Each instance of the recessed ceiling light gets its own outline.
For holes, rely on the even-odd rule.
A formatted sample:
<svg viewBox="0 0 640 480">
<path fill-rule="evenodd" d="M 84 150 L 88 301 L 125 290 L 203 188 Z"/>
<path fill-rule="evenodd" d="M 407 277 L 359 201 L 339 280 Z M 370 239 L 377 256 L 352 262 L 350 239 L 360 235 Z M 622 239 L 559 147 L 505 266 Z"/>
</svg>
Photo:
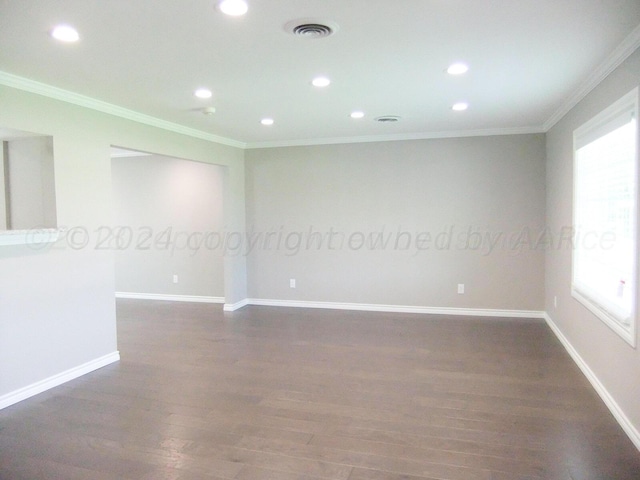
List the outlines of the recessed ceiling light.
<svg viewBox="0 0 640 480">
<path fill-rule="evenodd" d="M 202 99 L 207 99 L 212 97 L 212 93 L 209 89 L 203 88 L 198 88 L 194 93 L 195 96 Z"/>
<path fill-rule="evenodd" d="M 261 124 L 267 126 L 273 125 L 274 124 L 274 120 L 271 118 L 264 118 L 261 120 Z"/>
<path fill-rule="evenodd" d="M 361 111 L 355 111 L 350 114 L 350 117 L 356 119 L 360 119 L 364 117 L 365 115 L 365 113 Z"/>
<path fill-rule="evenodd" d="M 51 32 L 51 36 L 55 39 L 64 42 L 75 42 L 79 40 L 79 35 L 77 31 L 72 27 L 68 25 L 57 25 Z"/>
<path fill-rule="evenodd" d="M 462 111 L 467 110 L 469 106 L 468 103 L 464 102 L 458 102 L 452 106 L 452 110 L 457 111 Z"/>
<path fill-rule="evenodd" d="M 248 7 L 246 1 L 242 0 L 223 0 L 218 3 L 218 7 L 220 11 L 228 15 L 233 16 L 241 16 L 247 13 Z"/>
<path fill-rule="evenodd" d="M 453 75 L 459 75 L 463 74 L 467 72 L 469 68 L 467 64 L 461 63 L 454 63 L 447 68 L 447 73 Z"/>
<path fill-rule="evenodd" d="M 329 78 L 325 77 L 317 77 L 312 80 L 312 85 L 316 87 L 320 87 L 320 88 L 328 86 L 331 82 Z"/>
</svg>

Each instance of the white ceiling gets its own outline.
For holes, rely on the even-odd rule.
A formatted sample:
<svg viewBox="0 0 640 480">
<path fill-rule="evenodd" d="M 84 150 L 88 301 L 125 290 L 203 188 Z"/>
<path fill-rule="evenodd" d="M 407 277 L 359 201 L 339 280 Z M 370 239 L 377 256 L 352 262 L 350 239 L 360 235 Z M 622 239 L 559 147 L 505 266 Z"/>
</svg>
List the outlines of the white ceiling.
<svg viewBox="0 0 640 480">
<path fill-rule="evenodd" d="M 572 99 L 623 52 L 640 45 L 640 0 L 248 0 L 250 11 L 242 18 L 227 17 L 215 8 L 215 0 L 0 0 L 0 71 L 70 91 L 201 132 L 247 147 L 339 141 L 541 131 L 567 108 Z M 340 27 L 335 35 L 322 39 L 297 38 L 286 32 L 283 26 L 294 19 L 334 22 Z M 74 44 L 59 44 L 47 34 L 57 23 L 69 23 L 78 29 L 82 40 Z M 461 60 L 469 64 L 471 71 L 459 78 L 444 73 L 449 64 Z M 311 78 L 319 74 L 329 75 L 333 83 L 322 91 L 310 85 Z M 209 87 L 214 95 L 209 101 L 192 96 L 197 87 Z M 399 115 L 402 121 L 393 124 L 373 122 L 374 116 Z M 466 112 L 453 112 L 450 105 L 463 99 L 471 105 Z M 356 121 L 348 116 L 355 108 L 366 112 L 365 118 Z M 259 123 L 264 116 L 274 117 L 276 123 L 268 128 Z M 217 113 L 205 116 L 200 109 L 214 105 Z"/>
</svg>

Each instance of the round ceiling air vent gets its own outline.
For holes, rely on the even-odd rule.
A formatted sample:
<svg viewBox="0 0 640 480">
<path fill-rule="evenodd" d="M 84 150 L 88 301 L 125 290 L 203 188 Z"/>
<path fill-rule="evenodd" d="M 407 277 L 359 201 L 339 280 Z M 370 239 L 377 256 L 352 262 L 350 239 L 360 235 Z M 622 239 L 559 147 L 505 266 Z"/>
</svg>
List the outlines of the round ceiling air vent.
<svg viewBox="0 0 640 480">
<path fill-rule="evenodd" d="M 287 23 L 285 26 L 285 30 L 295 36 L 313 39 L 325 38 L 334 34 L 338 30 L 338 26 L 332 22 L 327 22 L 314 19 L 299 19 Z"/>
<path fill-rule="evenodd" d="M 329 26 L 318 24 L 304 24 L 296 26 L 293 30 L 292 34 L 299 36 L 303 36 L 309 38 L 319 38 L 326 37 L 332 34 L 333 30 Z"/>
<path fill-rule="evenodd" d="M 373 119 L 377 122 L 384 123 L 392 123 L 397 122 L 399 121 L 401 117 L 397 116 L 389 115 L 384 115 L 386 116 L 380 116 Z"/>
</svg>

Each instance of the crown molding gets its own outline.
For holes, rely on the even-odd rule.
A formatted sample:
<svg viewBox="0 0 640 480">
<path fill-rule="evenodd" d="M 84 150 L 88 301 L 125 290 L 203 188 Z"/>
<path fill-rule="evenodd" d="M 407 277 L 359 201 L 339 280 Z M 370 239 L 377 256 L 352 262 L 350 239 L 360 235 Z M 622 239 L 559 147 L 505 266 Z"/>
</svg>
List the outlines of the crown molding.
<svg viewBox="0 0 640 480">
<path fill-rule="evenodd" d="M 509 128 L 501 128 L 455 131 L 410 133 L 386 135 L 371 135 L 351 137 L 341 137 L 289 140 L 282 140 L 246 143 L 212 134 L 161 119 L 73 92 L 12 74 L 0 70 L 0 84 L 80 106 L 151 126 L 197 138 L 241 149 L 251 149 L 302 146 L 395 141 L 487 136 L 527 134 L 545 132 L 542 126 L 536 126 Z"/>
<path fill-rule="evenodd" d="M 0 70 L 0 84 L 9 87 L 29 92 L 112 115 L 139 123 L 163 129 L 169 131 L 229 146 L 244 149 L 247 144 L 228 138 L 219 136 L 181 125 L 128 109 L 83 95 L 12 74 Z"/>
<path fill-rule="evenodd" d="M 374 135 L 350 137 L 341 137 L 310 139 L 257 142 L 250 142 L 246 144 L 245 149 L 275 148 L 282 147 L 323 145 L 358 143 L 416 140 L 471 137 L 514 135 L 544 133 L 545 131 L 542 126 L 530 126 L 528 127 L 502 128 L 470 130 L 435 132 L 411 133 L 402 134 L 382 135 Z"/>
<path fill-rule="evenodd" d="M 640 47 L 640 25 L 638 25 L 608 57 L 552 115 L 543 125 L 537 126 L 438 132 L 430 132 L 384 135 L 371 135 L 351 137 L 342 137 L 254 142 L 247 143 L 205 132 L 161 119 L 73 92 L 5 72 L 0 71 L 0 84 L 73 104 L 169 131 L 241 149 L 252 149 L 303 146 L 377 142 L 489 136 L 546 133 L 612 72 Z"/>
<path fill-rule="evenodd" d="M 631 55 L 640 47 L 640 25 L 638 25 L 618 46 L 607 58 L 604 62 L 597 67 L 573 94 L 569 97 L 564 102 L 543 125 L 545 132 L 549 131 L 555 125 L 599 84 Z"/>
</svg>

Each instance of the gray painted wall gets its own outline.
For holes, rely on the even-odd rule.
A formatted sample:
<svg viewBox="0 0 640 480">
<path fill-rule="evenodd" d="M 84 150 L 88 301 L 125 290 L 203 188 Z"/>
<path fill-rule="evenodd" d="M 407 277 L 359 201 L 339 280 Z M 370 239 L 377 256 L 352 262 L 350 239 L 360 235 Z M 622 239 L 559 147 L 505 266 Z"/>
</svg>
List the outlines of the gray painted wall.
<svg viewBox="0 0 640 480">
<path fill-rule="evenodd" d="M 115 228 L 105 230 L 115 249 L 115 273 L 116 291 L 122 292 L 219 297 L 224 297 L 223 251 L 218 238 L 223 229 L 223 189 L 224 169 L 219 166 L 156 155 L 112 158 L 112 177 L 114 196 Z M 178 275 L 178 283 L 173 283 L 173 275 Z"/>
<path fill-rule="evenodd" d="M 255 298 L 441 307 L 542 310 L 544 303 L 544 251 L 530 242 L 544 227 L 545 189 L 544 135 L 503 136 L 263 149 L 246 151 L 246 172 L 249 296 Z M 386 247 L 374 249 L 370 241 L 381 238 L 388 240 Z M 289 278 L 297 279 L 297 289 L 289 289 Z M 466 294 L 457 294 L 458 283 L 465 284 Z"/>
<path fill-rule="evenodd" d="M 115 288 L 113 251 L 96 249 L 96 231 L 100 226 L 113 225 L 113 203 L 110 150 L 112 145 L 225 166 L 224 220 L 230 229 L 242 230 L 245 224 L 243 152 L 239 149 L 175 133 L 9 87 L 0 86 L 0 126 L 53 136 L 58 225 L 80 232 L 76 237 L 67 232 L 51 249 L 35 250 L 25 246 L 0 247 L 0 398 L 111 353 L 117 350 L 114 292 Z M 225 257 L 225 299 L 232 304 L 246 298 L 246 270 L 244 257 Z"/>
<path fill-rule="evenodd" d="M 8 229 L 7 218 L 11 216 L 7 214 L 7 203 L 8 192 L 6 191 L 5 174 L 5 169 L 8 173 L 8 148 L 8 143 L 1 138 L 0 139 L 0 231 Z M 8 174 L 7 176 L 7 182 L 8 180 Z"/>
<path fill-rule="evenodd" d="M 546 134 L 546 168 L 544 135 L 532 135 L 268 149 L 243 151 L 169 132 L 7 87 L 0 87 L 0 125 L 54 136 L 58 224 L 70 227 L 80 226 L 91 233 L 101 225 L 113 225 L 109 147 L 114 145 L 227 166 L 224 173 L 225 231 L 242 233 L 246 225 L 256 234 L 242 247 L 249 249 L 247 265 L 243 254 L 226 255 L 224 279 L 226 302 L 235 303 L 247 297 L 476 308 L 545 309 L 636 428 L 640 430 L 640 354 L 570 296 L 571 254 L 568 248 L 532 249 L 536 234 L 544 225 L 546 192 L 546 222 L 552 233 L 571 225 L 572 165 L 572 131 L 640 83 L 640 55 L 637 51 Z M 67 238 L 49 250 L 36 251 L 27 247 L 0 247 L 0 397 L 116 350 L 113 252 L 70 247 Z M 476 250 L 464 241 L 469 229 L 490 234 L 532 232 L 533 237 L 520 237 L 517 246 L 493 246 L 485 240 Z M 392 234 L 390 246 L 382 251 L 359 247 L 361 234 Z M 454 236 L 448 248 L 438 243 L 452 227 Z M 456 283 L 466 283 L 467 293 L 461 296 L 455 293 Z M 298 289 L 289 289 L 289 277 L 298 279 Z M 325 242 L 317 249 L 317 232 Z M 419 232 L 422 249 L 415 248 Z M 414 245 L 405 249 L 407 237 Z M 326 243 L 332 235 L 332 248 Z M 243 155 L 247 158 L 246 176 Z"/>
<path fill-rule="evenodd" d="M 582 305 L 571 297 L 571 249 L 565 241 L 559 246 L 549 249 L 546 260 L 546 310 L 568 340 L 618 404 L 635 428 L 640 432 L 640 352 L 629 345 Z M 636 52 L 611 74 L 554 127 L 547 134 L 547 224 L 552 231 L 558 232 L 564 227 L 570 227 L 572 222 L 573 160 L 573 131 L 628 92 L 640 84 L 640 50 Z M 557 309 L 552 301 L 557 296 Z"/>
</svg>

